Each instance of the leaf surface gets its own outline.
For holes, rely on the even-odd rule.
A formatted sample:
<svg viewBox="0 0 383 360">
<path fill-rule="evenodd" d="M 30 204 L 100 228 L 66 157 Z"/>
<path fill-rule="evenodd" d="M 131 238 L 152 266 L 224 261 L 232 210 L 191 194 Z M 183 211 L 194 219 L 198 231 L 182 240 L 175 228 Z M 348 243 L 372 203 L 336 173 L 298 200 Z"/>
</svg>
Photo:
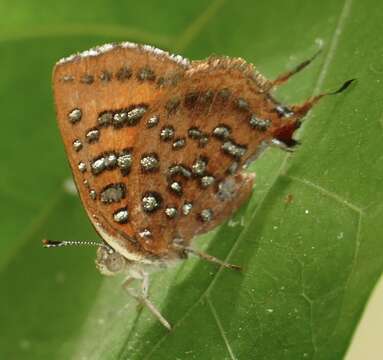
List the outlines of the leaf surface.
<svg viewBox="0 0 383 360">
<path fill-rule="evenodd" d="M 0 354 L 2 358 L 62 359 L 339 359 L 344 355 L 369 295 L 382 271 L 383 161 L 383 82 L 381 5 L 371 0 L 273 1 L 199 1 L 175 3 L 171 1 L 70 1 L 56 3 L 24 0 L 11 5 L 8 1 L 0 4 L 3 19 L 0 25 L 2 126 L 3 139 L 0 143 L 2 166 L 0 185 L 2 240 L 0 244 L 1 321 Z M 63 185 L 70 175 L 55 120 L 50 81 L 52 65 L 62 56 L 106 42 L 124 40 L 149 43 L 195 59 L 204 58 L 213 53 L 240 56 L 255 64 L 266 76 L 273 78 L 312 55 L 321 43 L 324 51 L 310 68 L 299 74 L 275 94 L 287 104 L 300 102 L 315 93 L 335 89 L 347 79 L 356 78 L 357 82 L 346 93 L 324 99 L 308 116 L 297 137 L 303 142 L 292 156 L 270 148 L 250 169 L 258 174 L 253 197 L 226 225 L 196 240 L 196 246 L 215 256 L 243 266 L 243 273 L 231 272 L 193 258 L 172 269 L 152 275 L 151 299 L 174 326 L 170 333 L 121 290 L 121 278 L 103 278 L 93 269 L 94 250 L 75 248 L 49 251 L 41 248 L 41 238 L 81 240 L 94 239 L 95 235 L 77 197 L 69 193 Z"/>
</svg>

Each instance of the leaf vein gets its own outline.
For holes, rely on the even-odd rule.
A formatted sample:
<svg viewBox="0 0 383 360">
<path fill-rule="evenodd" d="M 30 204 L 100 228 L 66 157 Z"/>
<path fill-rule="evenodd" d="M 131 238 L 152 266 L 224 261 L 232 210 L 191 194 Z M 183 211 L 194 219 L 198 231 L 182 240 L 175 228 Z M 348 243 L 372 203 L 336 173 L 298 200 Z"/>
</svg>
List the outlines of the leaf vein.
<svg viewBox="0 0 383 360">
<path fill-rule="evenodd" d="M 300 277 L 302 291 L 301 295 L 305 301 L 306 301 L 309 306 L 309 316 L 310 320 L 309 322 L 310 326 L 311 342 L 313 349 L 314 356 L 317 351 L 317 345 L 314 333 L 313 314 L 313 301 L 305 291 L 304 279 L 304 275 L 303 270 L 304 266 L 303 265 L 301 266 Z"/>
<path fill-rule="evenodd" d="M 361 215 L 363 214 L 363 210 L 361 208 L 354 204 L 348 201 L 338 194 L 320 186 L 320 185 L 316 184 L 309 180 L 296 177 L 292 175 L 286 175 L 286 177 L 310 187 L 323 194 L 350 208 L 351 209 Z"/>
<path fill-rule="evenodd" d="M 321 71 L 319 75 L 317 83 L 314 90 L 314 93 L 317 93 L 321 88 L 330 66 L 333 60 L 340 41 L 340 37 L 344 28 L 345 22 L 349 15 L 352 3 L 352 0 L 345 0 L 344 4 L 341 11 L 331 40 L 329 49 L 326 57 Z"/>
<path fill-rule="evenodd" d="M 360 238 L 361 236 L 362 220 L 362 216 L 359 216 L 357 229 L 355 241 L 355 247 L 353 257 L 349 274 L 345 283 L 344 289 L 346 290 L 349 286 L 352 276 L 356 267 L 361 242 Z M 340 311 L 338 313 L 338 318 L 331 334 L 329 337 L 330 340 L 332 336 L 333 336 L 336 331 L 338 325 L 340 321 L 342 311 L 341 311 L 344 306 L 344 304 L 346 296 L 346 291 L 344 291 L 343 296 L 342 303 L 340 307 Z"/>
<path fill-rule="evenodd" d="M 232 360 L 237 360 L 237 359 L 231 347 L 229 342 L 222 324 L 219 318 L 219 316 L 214 306 L 214 305 L 208 295 L 206 296 L 207 302 L 208 304 L 215 320 L 220 333 L 226 346 L 231 359 Z"/>
</svg>

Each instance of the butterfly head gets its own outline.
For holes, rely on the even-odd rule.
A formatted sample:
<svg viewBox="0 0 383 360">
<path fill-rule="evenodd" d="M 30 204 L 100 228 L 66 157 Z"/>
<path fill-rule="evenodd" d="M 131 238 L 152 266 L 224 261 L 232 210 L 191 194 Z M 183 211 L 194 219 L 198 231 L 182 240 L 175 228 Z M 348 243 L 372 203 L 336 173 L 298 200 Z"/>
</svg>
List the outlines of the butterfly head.
<svg viewBox="0 0 383 360">
<path fill-rule="evenodd" d="M 128 260 L 123 256 L 108 246 L 108 247 L 104 246 L 100 246 L 97 251 L 96 261 L 95 259 L 96 266 L 101 273 L 101 274 L 111 276 L 120 273 L 126 269 L 128 265 Z"/>
</svg>

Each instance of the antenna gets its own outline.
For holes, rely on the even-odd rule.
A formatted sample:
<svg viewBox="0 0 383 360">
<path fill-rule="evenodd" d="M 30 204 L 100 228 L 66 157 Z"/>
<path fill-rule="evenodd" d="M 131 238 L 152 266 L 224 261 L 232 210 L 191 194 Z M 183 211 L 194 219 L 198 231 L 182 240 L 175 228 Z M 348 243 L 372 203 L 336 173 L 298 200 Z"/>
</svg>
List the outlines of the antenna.
<svg viewBox="0 0 383 360">
<path fill-rule="evenodd" d="M 104 247 L 108 250 L 110 250 L 110 247 L 102 243 L 94 241 L 64 241 L 66 240 L 60 241 L 56 241 L 44 239 L 42 241 L 44 247 L 49 248 L 61 247 L 72 246 L 91 246 Z"/>
<path fill-rule="evenodd" d="M 325 93 L 321 96 L 333 95 L 338 94 L 342 92 L 348 88 L 351 84 L 352 82 L 356 81 L 355 77 L 354 79 L 351 79 L 344 82 L 340 88 L 335 91 L 326 93 Z"/>
<path fill-rule="evenodd" d="M 182 250 L 186 252 L 186 253 L 190 253 L 195 255 L 206 261 L 211 262 L 217 264 L 226 268 L 237 270 L 243 270 L 240 266 L 233 264 L 225 262 L 215 257 L 198 250 L 192 248 L 187 246 L 184 246 L 180 244 L 173 243 L 173 247 L 177 249 L 177 248 Z"/>
<path fill-rule="evenodd" d="M 356 79 L 351 79 L 346 81 L 337 89 L 337 90 L 329 92 L 322 93 L 318 95 L 312 97 L 302 104 L 301 105 L 293 106 L 292 109 L 293 112 L 300 117 L 304 116 L 320 99 L 326 96 L 339 94 L 345 91 Z"/>
</svg>

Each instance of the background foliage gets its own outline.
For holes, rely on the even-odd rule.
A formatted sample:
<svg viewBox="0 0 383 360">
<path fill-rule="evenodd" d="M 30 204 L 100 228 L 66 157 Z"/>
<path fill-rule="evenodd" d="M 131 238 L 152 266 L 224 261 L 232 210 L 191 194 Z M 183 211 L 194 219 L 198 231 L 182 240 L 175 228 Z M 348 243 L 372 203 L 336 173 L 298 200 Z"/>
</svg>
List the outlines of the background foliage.
<svg viewBox="0 0 383 360">
<path fill-rule="evenodd" d="M 369 294 L 382 271 L 383 163 L 382 136 L 383 132 L 382 101 L 383 60 L 381 3 L 373 0 L 298 0 L 184 1 L 66 1 L 1 1 L 0 43 L 2 75 L 0 81 L 1 120 L 2 124 L 0 192 L 0 218 L 2 239 L 0 243 L 0 357 L 6 359 L 306 359 L 340 359 L 345 352 Z M 121 279 L 103 279 L 93 266 L 94 250 L 77 248 L 52 251 L 40 248 L 43 236 L 55 239 L 94 239 L 95 235 L 77 197 L 66 190 L 63 184 L 70 176 L 53 111 L 50 80 L 52 66 L 61 57 L 105 42 L 125 40 L 148 43 L 197 59 L 216 53 L 244 57 L 271 78 L 312 55 L 322 43 L 325 50 L 316 62 L 277 93 L 279 99 L 287 103 L 300 102 L 314 93 L 336 88 L 346 79 L 357 78 L 358 82 L 344 94 L 327 98 L 311 112 L 299 134 L 302 144 L 294 155 L 287 155 L 271 149 L 251 168 L 257 172 L 257 182 L 252 199 L 230 222 L 214 232 L 197 240 L 197 246 L 219 257 L 245 266 L 244 274 L 234 273 L 193 259 L 172 270 L 155 274 L 152 278 L 152 299 L 175 327 L 171 334 L 125 295 L 119 286 Z"/>
</svg>

